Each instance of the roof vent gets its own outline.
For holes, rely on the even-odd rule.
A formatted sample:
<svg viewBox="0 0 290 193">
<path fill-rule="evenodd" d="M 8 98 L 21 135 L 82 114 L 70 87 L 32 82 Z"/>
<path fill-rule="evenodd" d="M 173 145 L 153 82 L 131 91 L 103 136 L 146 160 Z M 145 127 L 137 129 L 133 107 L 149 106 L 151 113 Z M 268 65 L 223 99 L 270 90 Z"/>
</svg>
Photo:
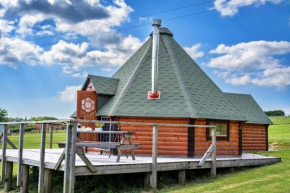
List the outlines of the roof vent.
<svg viewBox="0 0 290 193">
<path fill-rule="evenodd" d="M 159 91 L 157 91 L 158 71 L 158 61 L 159 43 L 159 28 L 161 25 L 161 20 L 159 19 L 154 19 L 152 24 L 153 28 L 153 32 L 152 49 L 152 87 L 151 91 L 148 92 L 148 99 L 160 99 L 160 96 L 161 92 Z"/>
</svg>

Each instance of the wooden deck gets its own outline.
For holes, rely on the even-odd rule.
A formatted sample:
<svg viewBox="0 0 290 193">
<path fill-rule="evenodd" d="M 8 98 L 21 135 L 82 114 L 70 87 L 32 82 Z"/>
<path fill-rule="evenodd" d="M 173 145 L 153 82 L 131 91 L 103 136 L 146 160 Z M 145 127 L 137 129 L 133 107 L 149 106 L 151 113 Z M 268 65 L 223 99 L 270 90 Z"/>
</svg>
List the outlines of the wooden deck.
<svg viewBox="0 0 290 193">
<path fill-rule="evenodd" d="M 97 172 L 91 172 L 80 158 L 76 155 L 75 174 L 76 176 L 87 175 L 101 175 L 110 174 L 133 173 L 144 173 L 152 171 L 152 157 L 146 156 L 136 156 L 136 160 L 132 160 L 129 155 L 128 159 L 124 154 L 121 158 L 120 162 L 116 163 L 116 156 L 112 156 L 109 158 L 107 154 L 101 155 L 98 153 L 86 153 L 86 156 L 96 168 Z M 240 157 L 217 157 L 217 168 L 230 167 L 255 166 L 270 165 L 281 161 L 281 158 L 264 156 L 255 154 L 245 153 Z M 201 168 L 197 166 L 201 158 L 194 158 L 168 157 L 158 157 L 157 166 L 157 170 L 160 171 L 183 170 L 194 169 L 211 168 L 211 159 L 209 158 Z M 39 167 L 40 163 L 40 150 L 36 149 L 25 149 L 23 152 L 23 164 Z M 64 149 L 46 149 L 45 156 L 45 168 L 53 170 L 60 156 Z M 18 162 L 18 150 L 7 150 L 6 154 L 8 162 Z M 64 165 L 60 166 L 59 170 L 64 171 Z M 0 151 L 0 157 L 2 160 L 2 151 Z"/>
</svg>

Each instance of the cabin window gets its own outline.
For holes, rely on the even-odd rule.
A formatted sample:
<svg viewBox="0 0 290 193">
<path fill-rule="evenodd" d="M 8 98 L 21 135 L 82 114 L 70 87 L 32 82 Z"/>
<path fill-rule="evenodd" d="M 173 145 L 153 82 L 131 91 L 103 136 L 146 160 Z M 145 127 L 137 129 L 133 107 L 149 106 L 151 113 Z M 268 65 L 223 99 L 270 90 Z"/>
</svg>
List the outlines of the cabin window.
<svg viewBox="0 0 290 193">
<path fill-rule="evenodd" d="M 225 123 L 215 123 L 211 122 L 210 125 L 214 125 L 217 126 L 216 129 L 216 134 L 217 138 L 219 136 L 227 136 L 227 131 L 226 127 L 227 129 L 227 124 Z M 212 135 L 212 131 L 211 130 L 209 134 L 210 136 Z"/>
<path fill-rule="evenodd" d="M 207 120 L 207 125 L 215 125 L 217 126 L 216 130 L 216 134 L 217 140 L 229 140 L 229 128 L 230 126 L 229 121 L 219 121 L 211 120 Z M 206 134 L 207 140 L 211 140 L 212 133 L 212 129 L 211 128 L 207 128 L 207 136 Z"/>
</svg>

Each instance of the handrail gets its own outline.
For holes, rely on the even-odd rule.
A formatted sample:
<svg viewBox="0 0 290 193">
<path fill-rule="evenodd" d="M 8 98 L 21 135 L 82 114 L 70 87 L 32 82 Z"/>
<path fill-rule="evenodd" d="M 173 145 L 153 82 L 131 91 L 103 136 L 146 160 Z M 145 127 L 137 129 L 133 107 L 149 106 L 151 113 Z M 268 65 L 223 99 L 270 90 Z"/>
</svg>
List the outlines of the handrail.
<svg viewBox="0 0 290 193">
<path fill-rule="evenodd" d="M 71 122 L 90 123 L 105 123 L 118 124 L 137 125 L 158 126 L 162 126 L 181 127 L 201 127 L 212 128 L 216 128 L 216 126 L 214 125 L 200 125 L 182 124 L 173 124 L 157 123 L 153 123 L 135 122 L 131 122 L 113 121 L 104 121 L 92 120 L 74 119 L 64 119 L 62 120 L 44 121 L 34 121 L 16 122 L 0 122 L 0 125 L 9 125 L 28 124 L 42 124 L 47 123 L 45 124 L 54 123 L 60 123 Z"/>
</svg>

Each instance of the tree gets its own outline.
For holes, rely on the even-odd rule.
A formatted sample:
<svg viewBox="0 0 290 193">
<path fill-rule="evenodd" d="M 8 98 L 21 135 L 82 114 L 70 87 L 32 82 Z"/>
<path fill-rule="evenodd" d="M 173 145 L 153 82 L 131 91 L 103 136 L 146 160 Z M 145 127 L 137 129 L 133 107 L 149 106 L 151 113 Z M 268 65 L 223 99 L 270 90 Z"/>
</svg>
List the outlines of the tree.
<svg viewBox="0 0 290 193">
<path fill-rule="evenodd" d="M 265 111 L 265 114 L 268 116 L 285 116 L 285 112 L 281 110 L 273 110 L 271 111 Z"/>
<path fill-rule="evenodd" d="M 0 109 L 0 122 L 5 122 L 8 114 L 6 110 L 1 108 Z"/>
<path fill-rule="evenodd" d="M 31 117 L 31 119 L 29 120 L 34 121 L 40 121 L 53 120 L 58 120 L 58 118 L 53 117 L 49 117 L 45 116 L 43 117 Z"/>
</svg>

